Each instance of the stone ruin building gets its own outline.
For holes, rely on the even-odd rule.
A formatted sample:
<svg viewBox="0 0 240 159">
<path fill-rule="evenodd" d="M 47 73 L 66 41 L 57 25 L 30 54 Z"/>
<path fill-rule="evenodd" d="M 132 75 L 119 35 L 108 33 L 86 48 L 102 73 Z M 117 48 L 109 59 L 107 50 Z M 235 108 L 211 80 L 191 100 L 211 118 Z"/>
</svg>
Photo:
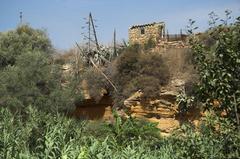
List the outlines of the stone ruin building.
<svg viewBox="0 0 240 159">
<path fill-rule="evenodd" d="M 187 35 L 183 34 L 182 35 L 182 31 L 180 31 L 180 34 L 168 34 L 168 32 L 166 33 L 165 23 L 163 22 L 157 22 L 159 23 L 154 22 L 154 23 L 145 24 L 141 25 L 134 25 L 129 28 L 129 43 L 132 44 L 146 44 L 149 40 L 150 39 L 154 41 L 157 45 L 155 45 L 159 48 L 183 48 L 187 47 L 186 43 Z"/>
<path fill-rule="evenodd" d="M 134 25 L 129 28 L 129 40 L 130 44 L 132 44 L 137 43 L 142 44 L 146 43 L 149 39 L 151 39 L 156 42 L 160 39 L 164 38 L 165 36 L 165 24 L 164 22 L 160 22 L 158 23 L 154 22 L 154 23 L 139 25 Z"/>
</svg>

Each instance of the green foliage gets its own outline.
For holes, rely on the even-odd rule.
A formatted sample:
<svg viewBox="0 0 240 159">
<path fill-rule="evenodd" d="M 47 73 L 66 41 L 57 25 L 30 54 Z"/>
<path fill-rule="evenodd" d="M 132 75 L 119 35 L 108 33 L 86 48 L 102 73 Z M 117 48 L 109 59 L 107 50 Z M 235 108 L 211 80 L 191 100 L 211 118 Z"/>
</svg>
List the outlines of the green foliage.
<svg viewBox="0 0 240 159">
<path fill-rule="evenodd" d="M 231 119 L 235 119 L 236 111 L 236 107 L 239 114 L 240 106 L 240 49 L 239 45 L 240 31 L 240 27 L 239 23 L 240 17 L 234 24 L 228 25 L 224 20 L 224 24 L 215 27 L 210 29 L 206 34 L 214 40 L 210 47 L 206 45 L 197 39 L 197 37 L 193 37 L 190 41 L 194 55 L 195 59 L 194 60 L 197 67 L 198 73 L 199 71 L 200 82 L 198 86 L 198 98 L 201 102 L 205 103 L 206 108 L 211 108 L 220 111 L 226 110 L 228 115 Z M 218 101 L 219 105 L 220 106 L 214 107 L 214 100 Z"/>
<path fill-rule="evenodd" d="M 14 65 L 16 60 L 16 57 L 24 53 L 29 52 L 42 52 L 47 55 L 51 54 L 53 50 L 49 39 L 44 31 L 36 29 L 34 29 L 27 25 L 20 25 L 16 30 L 10 31 L 0 34 L 0 68 L 4 67 L 8 65 Z"/>
<path fill-rule="evenodd" d="M 17 114 L 12 114 L 6 109 L 1 108 L 0 115 L 1 119 L 0 134 L 0 158 L 64 158 L 76 158 L 76 156 L 80 155 L 80 146 L 77 146 L 77 143 L 75 139 L 81 136 L 81 132 L 83 131 L 83 125 L 73 120 L 69 120 L 66 118 L 59 115 L 54 115 L 42 113 L 37 111 L 31 107 L 28 107 L 24 116 Z"/>
<path fill-rule="evenodd" d="M 178 104 L 178 107 L 179 113 L 183 114 L 187 112 L 192 108 L 195 106 L 196 106 L 195 97 L 193 96 L 188 96 L 185 92 L 181 92 L 177 95 L 177 99 L 176 100 Z"/>
<path fill-rule="evenodd" d="M 138 120 L 131 117 L 127 119 L 124 119 L 117 115 L 116 112 L 113 112 L 115 121 L 114 122 L 113 124 L 109 124 L 108 127 L 111 133 L 107 133 L 109 134 L 113 134 L 113 136 L 117 141 L 118 143 L 122 144 L 127 145 L 127 142 L 132 141 L 133 141 L 140 138 L 145 140 L 146 139 L 158 139 L 159 137 L 159 129 L 156 128 L 156 124 L 155 123 L 151 123 L 143 120 Z M 121 140 L 124 139 L 126 140 Z"/>
<path fill-rule="evenodd" d="M 72 105 L 71 97 L 72 95 L 69 86 L 63 87 L 61 83 L 62 74 L 60 66 L 56 64 L 52 64 L 52 59 L 51 55 L 52 49 L 50 42 L 48 38 L 44 32 L 40 30 L 36 30 L 26 25 L 21 25 L 16 30 L 7 32 L 0 35 L 0 53 L 5 53 L 0 55 L 0 61 L 2 61 L 0 72 L 0 95 L 0 106 L 10 107 L 12 111 L 22 111 L 24 107 L 31 105 L 35 106 L 42 110 L 51 111 L 60 111 L 65 110 Z M 12 60 L 5 60 L 10 59 Z"/>
<path fill-rule="evenodd" d="M 14 109 L 21 109 L 27 105 L 31 104 L 47 111 L 55 111 L 59 109 L 64 108 L 69 103 L 69 99 L 65 99 L 69 96 L 68 90 L 62 88 L 61 83 L 61 75 L 58 66 L 49 65 L 48 62 L 49 61 L 43 54 L 39 53 L 28 53 L 21 55 L 17 58 L 15 66 L 8 66 L 2 71 L 0 73 L 1 88 L 0 90 L 1 98 L 0 96 L 1 105 L 12 107 Z"/>
<path fill-rule="evenodd" d="M 228 120 L 221 118 L 216 118 L 212 115 L 206 118 L 197 132 L 193 126 L 189 125 L 184 125 L 170 137 L 164 138 L 159 137 L 159 133 L 154 124 L 140 121 L 133 119 L 122 119 L 118 116 L 115 116 L 115 122 L 111 124 L 103 123 L 96 123 L 97 128 L 91 123 L 77 121 L 73 119 L 69 119 L 58 114 L 48 114 L 37 110 L 31 106 L 26 108 L 24 115 L 11 113 L 7 108 L 0 108 L 0 158 L 59 158 L 77 158 L 81 159 L 96 158 L 106 158 L 117 159 L 122 158 L 126 159 L 145 158 L 149 158 L 153 159 L 160 158 L 168 159 L 203 158 L 216 158 L 220 159 L 229 158 L 240 158 L 240 134 L 233 130 L 233 126 Z M 219 126 L 216 130 L 216 122 Z"/>
<path fill-rule="evenodd" d="M 180 130 L 179 130 L 173 134 L 172 138 L 168 141 L 173 144 L 173 147 L 176 151 L 176 158 L 239 158 L 240 154 L 240 150 L 238 147 L 240 137 L 238 132 L 234 128 L 230 121 L 224 118 L 221 118 L 212 114 L 207 116 L 205 120 L 201 123 L 200 128 L 196 131 L 193 125 L 183 125 Z"/>
</svg>

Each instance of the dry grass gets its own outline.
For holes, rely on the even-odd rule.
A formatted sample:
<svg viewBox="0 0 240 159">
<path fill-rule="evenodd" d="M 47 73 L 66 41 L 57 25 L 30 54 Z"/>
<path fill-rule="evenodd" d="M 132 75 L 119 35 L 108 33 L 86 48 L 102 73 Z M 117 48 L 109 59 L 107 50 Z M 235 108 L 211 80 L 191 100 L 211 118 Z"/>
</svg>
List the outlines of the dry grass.
<svg viewBox="0 0 240 159">
<path fill-rule="evenodd" d="M 165 52 L 162 55 L 165 62 L 168 68 L 170 73 L 171 79 L 178 79 L 187 80 L 193 77 L 195 74 L 194 66 L 192 62 L 192 54 L 189 48 L 172 48 L 170 49 L 169 49 Z"/>
</svg>

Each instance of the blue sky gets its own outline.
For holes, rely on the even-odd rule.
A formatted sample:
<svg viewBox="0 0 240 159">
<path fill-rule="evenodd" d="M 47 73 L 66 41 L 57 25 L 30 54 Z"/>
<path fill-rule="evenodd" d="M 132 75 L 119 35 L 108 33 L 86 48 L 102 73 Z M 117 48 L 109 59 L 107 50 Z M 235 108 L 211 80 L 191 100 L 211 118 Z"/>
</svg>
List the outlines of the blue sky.
<svg viewBox="0 0 240 159">
<path fill-rule="evenodd" d="M 97 32 L 100 43 L 107 44 L 111 44 L 113 37 L 113 31 L 116 27 L 118 41 L 124 39 L 128 40 L 128 29 L 131 25 L 136 24 L 148 23 L 162 21 L 166 23 L 167 30 L 171 33 L 178 33 L 181 28 L 185 29 L 189 18 L 196 20 L 200 28 L 199 32 L 207 28 L 208 22 L 208 13 L 213 11 L 219 15 L 224 17 L 224 10 L 229 9 L 233 11 L 233 17 L 240 16 L 240 0 L 0 0 L 0 32 L 14 29 L 19 23 L 19 12 L 23 11 L 23 21 L 30 24 L 33 28 L 41 28 L 46 29 L 55 48 L 60 49 L 68 49 L 74 46 L 75 41 L 81 42 L 83 38 L 81 34 L 85 30 L 81 29 L 85 22 L 83 18 L 88 16 L 89 12 L 91 12 L 96 20 Z"/>
</svg>

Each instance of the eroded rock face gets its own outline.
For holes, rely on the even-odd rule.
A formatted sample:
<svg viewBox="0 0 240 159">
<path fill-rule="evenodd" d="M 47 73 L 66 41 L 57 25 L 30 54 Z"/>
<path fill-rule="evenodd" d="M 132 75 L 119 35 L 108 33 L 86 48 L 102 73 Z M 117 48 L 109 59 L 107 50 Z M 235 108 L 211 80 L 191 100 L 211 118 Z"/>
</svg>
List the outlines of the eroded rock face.
<svg viewBox="0 0 240 159">
<path fill-rule="evenodd" d="M 106 95 L 104 96 L 103 96 L 101 100 L 97 102 L 94 99 L 90 98 L 91 99 L 86 99 L 77 105 L 76 104 L 76 108 L 72 115 L 73 116 L 80 119 L 93 120 L 112 120 L 113 118 L 113 116 L 111 110 L 113 105 L 113 101 L 110 96 Z"/>
<path fill-rule="evenodd" d="M 127 99 L 124 101 L 124 105 L 128 108 L 130 108 L 131 107 L 139 104 L 143 95 L 142 90 L 141 92 L 140 90 L 136 92 Z"/>
<path fill-rule="evenodd" d="M 162 89 L 160 93 L 159 99 L 153 100 L 144 100 L 143 96 L 143 92 L 139 91 L 135 92 L 134 94 L 124 101 L 124 105 L 130 110 L 132 116 L 135 117 L 147 120 L 148 121 L 157 123 L 157 127 L 161 130 L 161 135 L 167 136 L 175 129 L 179 128 L 182 122 L 187 121 L 192 121 L 196 126 L 199 125 L 199 120 L 201 116 L 200 112 L 193 110 L 189 112 L 183 117 L 179 116 L 178 109 L 176 101 L 176 97 L 178 93 L 179 89 L 183 87 L 184 82 L 180 80 L 176 80 L 169 88 Z M 89 97 L 89 94 L 86 90 L 84 96 L 86 100 L 82 104 L 78 105 L 73 115 L 79 118 L 94 120 L 99 120 L 99 119 L 112 122 L 115 120 L 113 116 L 112 111 L 113 102 L 110 96 L 104 96 L 99 102 L 95 102 L 94 100 Z M 117 112 L 120 116 L 127 117 L 129 116 L 122 110 L 117 110 Z"/>
<path fill-rule="evenodd" d="M 159 99 L 150 101 L 143 101 L 142 97 L 143 93 L 139 91 L 135 93 L 130 97 L 124 101 L 125 106 L 129 108 L 133 117 L 141 118 L 149 121 L 158 123 L 158 128 L 162 131 L 160 132 L 169 133 L 173 130 L 179 127 L 179 121 L 175 119 L 176 114 L 178 113 L 176 103 L 176 98 L 177 92 L 169 91 L 165 91 L 161 94 Z"/>
<path fill-rule="evenodd" d="M 180 126 L 180 122 L 179 121 L 174 119 L 175 118 L 162 118 L 158 119 L 154 118 L 150 118 L 148 119 L 151 123 L 152 122 L 158 123 L 157 127 L 162 131 L 160 132 L 166 133 L 168 133 L 172 132 L 172 131 Z"/>
</svg>

